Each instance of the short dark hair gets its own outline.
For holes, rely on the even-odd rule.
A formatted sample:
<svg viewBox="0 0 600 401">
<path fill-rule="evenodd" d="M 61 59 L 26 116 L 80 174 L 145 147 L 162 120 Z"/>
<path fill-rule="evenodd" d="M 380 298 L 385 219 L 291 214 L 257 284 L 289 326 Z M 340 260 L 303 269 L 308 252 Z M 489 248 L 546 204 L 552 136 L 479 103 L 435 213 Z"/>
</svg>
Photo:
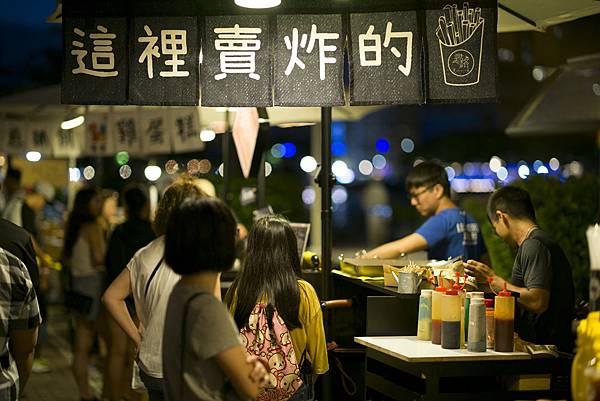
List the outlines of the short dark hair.
<svg viewBox="0 0 600 401">
<path fill-rule="evenodd" d="M 424 186 L 428 187 L 432 187 L 437 184 L 440 184 L 443 188 L 445 196 L 450 196 L 450 188 L 447 174 L 445 168 L 438 163 L 431 161 L 424 161 L 413 167 L 406 179 L 406 190 L 409 191 L 412 189 Z"/>
<path fill-rule="evenodd" d="M 231 211 L 221 200 L 214 198 L 191 196 L 173 210 L 168 222 L 165 240 L 165 262 L 178 274 L 185 275 L 208 271 L 222 272 L 231 268 L 235 259 L 236 222 Z"/>
<path fill-rule="evenodd" d="M 128 218 L 148 219 L 148 216 L 147 216 L 149 200 L 146 192 L 142 186 L 138 184 L 130 184 L 123 189 L 123 193 L 124 203 L 126 207 Z M 146 213 L 146 215 L 142 214 Z"/>
<path fill-rule="evenodd" d="M 488 218 L 492 221 L 496 221 L 496 211 L 498 210 L 516 219 L 528 219 L 534 222 L 536 222 L 535 210 L 529 194 L 525 189 L 515 186 L 505 186 L 494 191 L 490 196 L 488 200 L 487 207 Z"/>
</svg>

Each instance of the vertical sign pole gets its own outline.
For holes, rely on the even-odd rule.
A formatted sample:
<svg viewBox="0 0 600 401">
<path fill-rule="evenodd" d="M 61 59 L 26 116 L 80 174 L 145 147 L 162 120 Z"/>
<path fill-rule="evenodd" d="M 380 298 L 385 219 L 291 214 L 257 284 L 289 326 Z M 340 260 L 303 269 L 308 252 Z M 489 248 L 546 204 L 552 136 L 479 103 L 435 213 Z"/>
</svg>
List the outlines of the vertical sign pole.
<svg viewBox="0 0 600 401">
<path fill-rule="evenodd" d="M 322 254 L 321 264 L 322 268 L 322 290 L 320 295 L 322 300 L 329 300 L 331 297 L 330 284 L 331 282 L 330 277 L 332 257 L 332 236 L 331 183 L 331 134 L 332 112 L 331 107 L 321 107 L 321 168 L 320 172 L 321 188 L 321 220 Z M 321 398 L 325 401 L 331 400 L 331 376 L 326 374 L 322 381 L 322 385 Z M 325 312 L 323 318 L 326 337 L 329 331 L 331 319 L 329 313 Z"/>
<path fill-rule="evenodd" d="M 262 208 L 266 207 L 266 198 L 265 191 L 266 187 L 265 162 L 265 156 L 264 151 L 261 155 L 260 166 L 258 170 L 257 179 L 257 201 L 256 199 L 258 209 L 262 209 Z"/>
<path fill-rule="evenodd" d="M 229 189 L 229 183 L 230 179 L 229 175 L 230 163 L 230 157 L 231 135 L 229 123 L 229 109 L 228 107 L 225 113 L 225 118 L 226 124 L 225 131 L 222 138 L 222 152 L 223 174 L 223 184 L 221 198 L 225 203 L 229 205 L 228 195 Z"/>
<path fill-rule="evenodd" d="M 332 245 L 331 195 L 331 128 L 332 112 L 331 107 L 322 107 L 321 110 L 321 148 L 322 156 L 320 176 L 321 182 L 322 205 L 321 214 L 322 225 L 321 229 L 322 233 L 322 291 L 321 296 L 323 300 L 328 300 L 330 296 L 330 281 Z"/>
</svg>

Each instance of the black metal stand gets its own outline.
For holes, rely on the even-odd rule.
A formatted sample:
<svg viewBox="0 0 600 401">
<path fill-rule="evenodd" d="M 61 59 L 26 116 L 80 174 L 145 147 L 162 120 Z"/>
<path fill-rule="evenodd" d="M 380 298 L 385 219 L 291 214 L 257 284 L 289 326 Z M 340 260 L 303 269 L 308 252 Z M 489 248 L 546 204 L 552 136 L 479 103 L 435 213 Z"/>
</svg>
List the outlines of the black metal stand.
<svg viewBox="0 0 600 401">
<path fill-rule="evenodd" d="M 331 193 L 331 189 L 332 183 L 330 179 L 331 173 L 331 128 L 332 112 L 331 107 L 321 107 L 321 128 L 322 132 L 321 141 L 321 152 L 322 156 L 320 173 L 321 199 L 322 206 L 321 210 L 322 248 L 322 290 L 321 299 L 328 300 L 330 296 L 330 281 L 332 246 Z"/>
</svg>

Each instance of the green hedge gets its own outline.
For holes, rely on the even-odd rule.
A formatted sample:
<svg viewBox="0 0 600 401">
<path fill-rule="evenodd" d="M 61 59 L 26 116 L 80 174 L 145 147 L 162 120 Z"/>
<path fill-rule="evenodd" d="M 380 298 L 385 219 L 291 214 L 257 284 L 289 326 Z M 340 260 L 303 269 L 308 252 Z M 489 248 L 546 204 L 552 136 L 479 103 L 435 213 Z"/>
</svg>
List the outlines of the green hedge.
<svg viewBox="0 0 600 401">
<path fill-rule="evenodd" d="M 564 251 L 571 264 L 577 297 L 588 300 L 589 270 L 589 257 L 585 232 L 588 226 L 599 221 L 599 185 L 597 176 L 586 176 L 579 179 L 571 178 L 565 182 L 549 177 L 536 176 L 515 184 L 525 188 L 529 191 L 536 210 L 537 221 L 540 227 L 552 235 Z M 494 268 L 503 278 L 510 278 L 515 251 L 509 248 L 500 238 L 496 236 L 487 218 L 485 208 L 485 199 L 468 198 L 462 202 L 462 206 L 474 216 L 481 225 L 483 236 L 489 251 Z"/>
</svg>

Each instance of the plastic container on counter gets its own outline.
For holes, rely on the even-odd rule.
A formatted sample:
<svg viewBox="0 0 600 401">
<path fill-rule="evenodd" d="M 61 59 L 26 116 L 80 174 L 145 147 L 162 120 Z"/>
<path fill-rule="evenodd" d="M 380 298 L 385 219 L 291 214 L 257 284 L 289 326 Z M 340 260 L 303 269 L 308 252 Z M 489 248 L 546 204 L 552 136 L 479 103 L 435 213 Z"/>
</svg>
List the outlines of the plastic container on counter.
<svg viewBox="0 0 600 401">
<path fill-rule="evenodd" d="M 432 321 L 431 339 L 432 343 L 437 345 L 441 344 L 441 322 L 442 302 L 442 298 L 448 289 L 443 286 L 443 280 L 441 275 L 438 280 L 441 286 L 436 287 L 432 294 L 432 314 L 431 323 Z"/>
<path fill-rule="evenodd" d="M 472 298 L 484 298 L 484 293 L 482 292 L 466 292 L 464 302 L 464 309 L 465 335 L 465 342 L 468 342 L 469 318 L 470 310 L 470 303 Z"/>
<path fill-rule="evenodd" d="M 459 294 L 456 290 L 453 289 L 446 292 L 442 299 L 442 317 L 441 340 L 441 346 L 445 349 L 457 349 L 461 347 L 461 298 Z"/>
<path fill-rule="evenodd" d="M 494 299 L 485 299 L 486 311 L 486 343 L 488 349 L 494 349 Z"/>
<path fill-rule="evenodd" d="M 417 335 L 417 339 L 430 341 L 432 332 L 432 290 L 421 290 L 419 302 L 418 320 Z"/>
<path fill-rule="evenodd" d="M 468 335 L 467 347 L 468 351 L 477 352 L 485 352 L 487 348 L 486 331 L 486 306 L 483 297 L 479 298 L 474 298 L 471 296 L 469 308 Z"/>
<path fill-rule="evenodd" d="M 514 347 L 514 322 L 515 300 L 510 291 L 507 291 L 505 282 L 504 289 L 495 297 L 494 318 L 494 350 L 500 352 L 512 352 Z"/>
</svg>

